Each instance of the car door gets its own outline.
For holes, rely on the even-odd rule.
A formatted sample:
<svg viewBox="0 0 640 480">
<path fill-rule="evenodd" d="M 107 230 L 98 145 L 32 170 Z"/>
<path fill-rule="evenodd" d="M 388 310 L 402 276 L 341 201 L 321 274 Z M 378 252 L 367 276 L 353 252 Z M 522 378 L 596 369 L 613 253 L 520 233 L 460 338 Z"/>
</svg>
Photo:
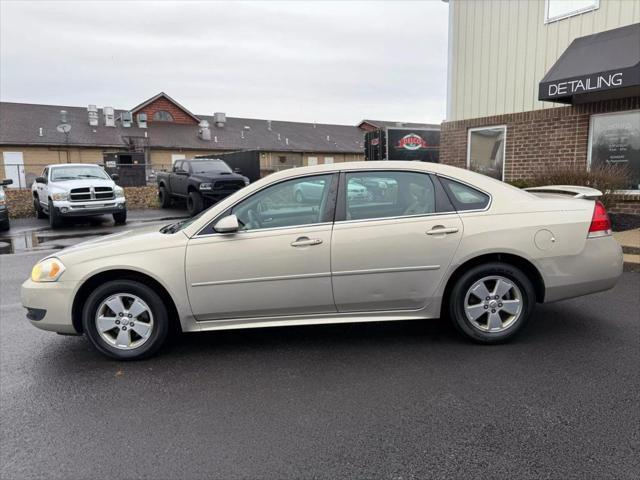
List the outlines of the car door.
<svg viewBox="0 0 640 480">
<path fill-rule="evenodd" d="M 47 184 L 40 183 L 36 183 L 36 193 L 39 201 L 41 205 L 48 206 L 47 189 Z M 43 170 L 41 175 L 47 183 L 49 180 L 48 176 L 49 174 L 49 169 L 48 167 Z"/>
<path fill-rule="evenodd" d="M 174 165 L 173 172 L 170 178 L 170 182 L 171 190 L 172 194 L 180 196 L 186 196 L 187 192 L 188 172 L 187 174 L 188 163 L 183 161 L 176 161 Z"/>
<path fill-rule="evenodd" d="M 337 175 L 327 174 L 303 177 L 270 185 L 241 201 L 222 215 L 189 241 L 185 263 L 187 287 L 192 310 L 197 320 L 220 320 L 232 318 L 314 314 L 335 312 L 331 282 L 330 253 L 333 215 L 337 193 Z M 308 200 L 303 203 L 295 202 L 295 192 L 299 191 L 299 183 L 307 181 L 321 182 L 324 191 L 317 200 Z M 242 230 L 228 234 L 216 233 L 212 226 L 227 214 L 236 214 Z"/>
<path fill-rule="evenodd" d="M 338 312 L 397 310 L 415 310 L 425 307 L 430 301 L 455 253 L 463 232 L 463 224 L 437 179 L 426 173 L 405 171 L 359 171 L 346 172 L 342 174 L 332 242 L 332 276 L 334 296 Z M 373 194 L 356 197 L 348 194 L 350 181 L 362 185 L 385 185 L 384 195 Z"/>
</svg>

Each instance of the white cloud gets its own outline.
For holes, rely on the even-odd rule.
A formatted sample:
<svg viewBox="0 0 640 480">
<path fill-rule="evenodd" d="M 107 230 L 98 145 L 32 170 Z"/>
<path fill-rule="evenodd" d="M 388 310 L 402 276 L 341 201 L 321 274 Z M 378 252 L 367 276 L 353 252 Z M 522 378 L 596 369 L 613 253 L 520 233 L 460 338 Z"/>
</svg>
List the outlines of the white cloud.
<svg viewBox="0 0 640 480">
<path fill-rule="evenodd" d="M 447 5 L 439 0 L 420 2 L 293 1 L 219 2 L 62 2 L 0 2 L 0 98 L 4 101 L 73 105 L 97 104 L 128 108 L 162 90 L 196 113 L 207 114 L 221 110 L 232 116 L 353 124 L 364 117 L 408 121 L 440 122 L 444 118 L 446 93 Z"/>
</svg>

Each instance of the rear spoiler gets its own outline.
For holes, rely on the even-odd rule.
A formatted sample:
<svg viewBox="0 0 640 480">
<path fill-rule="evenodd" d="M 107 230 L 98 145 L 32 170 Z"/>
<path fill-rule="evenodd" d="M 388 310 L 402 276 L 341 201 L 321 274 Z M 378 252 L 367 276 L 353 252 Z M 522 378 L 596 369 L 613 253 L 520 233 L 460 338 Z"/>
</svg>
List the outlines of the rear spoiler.
<svg viewBox="0 0 640 480">
<path fill-rule="evenodd" d="M 581 186 L 559 185 L 549 185 L 547 186 L 525 188 L 524 190 L 534 193 L 538 192 L 543 193 L 555 193 L 569 195 L 579 199 L 596 199 L 604 194 L 601 191 L 593 188 Z"/>
</svg>

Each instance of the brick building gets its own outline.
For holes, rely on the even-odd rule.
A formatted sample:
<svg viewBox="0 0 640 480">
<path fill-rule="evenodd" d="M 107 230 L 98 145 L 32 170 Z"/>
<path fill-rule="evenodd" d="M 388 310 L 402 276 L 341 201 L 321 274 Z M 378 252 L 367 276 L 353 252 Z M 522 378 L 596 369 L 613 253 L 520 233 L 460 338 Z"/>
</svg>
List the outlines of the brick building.
<svg viewBox="0 0 640 480">
<path fill-rule="evenodd" d="M 156 171 L 169 169 L 175 160 L 197 156 L 247 150 L 259 151 L 261 168 L 264 173 L 297 166 L 363 160 L 363 130 L 356 126 L 279 121 L 228 117 L 223 112 L 212 115 L 196 115 L 163 92 L 128 110 L 110 108 L 80 107 L 0 102 L 0 178 L 13 178 L 15 188 L 29 186 L 45 165 L 53 163 L 87 162 L 103 165 L 109 159 L 117 159 L 119 163 L 143 164 L 148 177 Z"/>
<path fill-rule="evenodd" d="M 572 2 L 557 0 L 524 0 L 516 2 L 449 0 L 449 48 L 447 118 L 441 128 L 440 160 L 445 163 L 472 169 L 505 181 L 527 180 L 551 166 L 564 165 L 588 169 L 595 165 L 614 164 L 626 166 L 629 172 L 627 186 L 616 209 L 640 214 L 640 3 L 617 0 L 576 0 Z"/>
</svg>

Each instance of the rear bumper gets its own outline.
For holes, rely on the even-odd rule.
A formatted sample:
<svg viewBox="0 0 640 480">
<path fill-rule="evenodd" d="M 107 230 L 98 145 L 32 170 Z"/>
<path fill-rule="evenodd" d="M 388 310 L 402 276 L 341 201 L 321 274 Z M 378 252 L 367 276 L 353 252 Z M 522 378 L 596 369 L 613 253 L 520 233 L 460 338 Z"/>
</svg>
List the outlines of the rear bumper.
<svg viewBox="0 0 640 480">
<path fill-rule="evenodd" d="M 40 329 L 44 330 L 70 334 L 76 334 L 72 321 L 72 305 L 76 282 L 34 282 L 29 279 L 23 283 L 21 290 L 21 303 L 27 310 L 27 317 L 32 325 Z"/>
<path fill-rule="evenodd" d="M 612 236 L 597 238 L 591 238 L 586 240 L 584 249 L 579 255 L 563 257 L 552 257 L 541 260 L 539 266 L 545 282 L 545 295 L 544 302 L 551 302 L 580 296 L 606 290 L 613 288 L 622 274 L 623 268 L 623 261 L 622 248 Z"/>
</svg>

